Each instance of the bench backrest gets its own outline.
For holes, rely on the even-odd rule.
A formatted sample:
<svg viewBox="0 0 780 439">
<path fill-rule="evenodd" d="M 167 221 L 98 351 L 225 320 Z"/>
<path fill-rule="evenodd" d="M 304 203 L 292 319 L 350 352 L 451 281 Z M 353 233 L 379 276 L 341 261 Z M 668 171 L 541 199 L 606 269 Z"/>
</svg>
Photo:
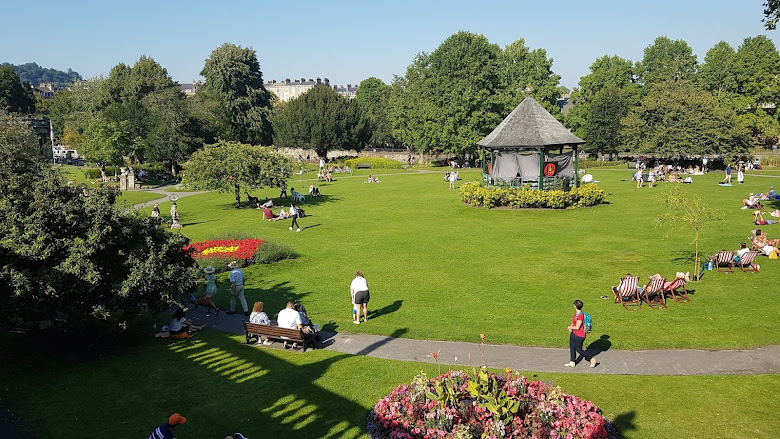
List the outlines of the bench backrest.
<svg viewBox="0 0 780 439">
<path fill-rule="evenodd" d="M 246 331 L 253 334 L 260 334 L 277 337 L 286 337 L 293 340 L 302 340 L 300 330 L 296 329 L 284 328 L 276 326 L 256 324 L 244 321 L 244 324 Z"/>
<path fill-rule="evenodd" d="M 630 296 L 636 293 L 639 277 L 637 276 L 626 276 L 621 280 L 619 285 L 618 290 L 621 296 Z"/>
</svg>

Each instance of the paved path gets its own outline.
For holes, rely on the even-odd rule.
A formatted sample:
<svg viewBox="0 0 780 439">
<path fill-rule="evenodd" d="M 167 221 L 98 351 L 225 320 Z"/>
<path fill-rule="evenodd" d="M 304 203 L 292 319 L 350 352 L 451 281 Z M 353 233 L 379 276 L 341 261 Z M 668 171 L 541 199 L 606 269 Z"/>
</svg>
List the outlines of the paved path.
<svg viewBox="0 0 780 439">
<path fill-rule="evenodd" d="M 161 198 L 138 204 L 134 205 L 135 209 L 153 206 L 156 203 L 161 203 L 169 201 L 168 197 L 173 193 L 165 190 L 161 187 L 162 188 L 142 189 L 138 189 L 134 191 L 139 192 L 156 193 L 162 195 Z M 207 191 L 196 191 L 194 192 L 176 192 L 179 198 L 205 193 Z"/>
<path fill-rule="evenodd" d="M 508 345 L 484 345 L 484 358 L 487 365 L 498 368 L 510 367 L 514 369 L 527 371 L 629 375 L 747 375 L 780 373 L 780 344 L 746 350 L 699 350 L 695 349 L 626 351 L 611 349 L 603 345 L 602 349 L 596 349 L 598 366 L 591 369 L 586 362 L 582 362 L 575 368 L 562 367 L 569 359 L 569 349 L 525 347 Z M 324 349 L 352 354 L 397 360 L 426 362 L 433 363 L 430 352 L 439 352 L 441 364 L 476 365 L 481 363 L 480 345 L 475 343 L 418 340 L 361 334 L 337 333 L 325 333 Z M 191 306 L 188 316 L 199 323 L 233 334 L 244 334 L 243 323 L 248 318 L 240 314 L 228 315 L 221 311 L 218 315 L 205 316 L 205 309 L 201 307 L 194 311 Z M 281 344 L 277 343 L 271 346 L 256 346 L 263 349 L 272 348 L 281 349 Z"/>
</svg>

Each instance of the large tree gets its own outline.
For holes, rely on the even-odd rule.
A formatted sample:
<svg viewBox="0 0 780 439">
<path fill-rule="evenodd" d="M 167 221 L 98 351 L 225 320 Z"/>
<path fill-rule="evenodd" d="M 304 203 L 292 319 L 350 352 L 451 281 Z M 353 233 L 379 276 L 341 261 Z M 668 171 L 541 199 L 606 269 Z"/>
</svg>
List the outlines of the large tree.
<svg viewBox="0 0 780 439">
<path fill-rule="evenodd" d="M 447 39 L 430 55 L 423 53 L 416 57 L 403 78 L 396 78 L 395 86 L 402 92 L 393 94 L 392 114 L 394 125 L 394 134 L 404 143 L 417 152 L 424 153 L 436 150 L 459 154 L 473 151 L 477 142 L 496 126 L 507 112 L 508 103 L 505 96 L 499 96 L 501 79 L 499 67 L 500 47 L 489 42 L 486 37 L 466 32 L 458 32 Z"/>
<path fill-rule="evenodd" d="M 766 0 L 763 5 L 764 7 L 764 14 L 765 18 L 763 20 L 766 30 L 775 30 L 776 28 L 778 19 L 780 19 L 780 0 Z"/>
<path fill-rule="evenodd" d="M 564 124 L 573 131 L 575 135 L 583 138 L 587 137 L 586 127 L 589 117 L 591 104 L 597 94 L 606 88 L 615 88 L 619 90 L 625 90 L 624 97 L 638 100 L 639 92 L 639 86 L 635 83 L 634 65 L 632 61 L 616 56 L 604 55 L 593 62 L 590 67 L 590 73 L 580 78 L 578 86 L 572 93 L 570 98 L 574 105 L 564 117 Z"/>
<path fill-rule="evenodd" d="M 602 89 L 597 93 L 589 104 L 586 124 L 584 128 L 586 144 L 584 146 L 587 152 L 601 154 L 608 154 L 611 161 L 614 154 L 619 152 L 623 143 L 620 120 L 628 114 L 634 100 L 627 90 L 612 85 Z"/>
<path fill-rule="evenodd" d="M 672 40 L 665 36 L 659 36 L 652 45 L 645 48 L 643 60 L 637 64 L 637 72 L 640 80 L 644 85 L 670 80 L 691 79 L 696 72 L 697 60 L 690 46 L 683 40 Z"/>
<path fill-rule="evenodd" d="M 718 100 L 727 93 L 735 93 L 737 87 L 734 67 L 735 59 L 735 50 L 726 41 L 720 41 L 707 52 L 695 78 L 696 84 L 715 95 Z"/>
<path fill-rule="evenodd" d="M 389 144 L 395 143 L 392 134 L 392 125 L 390 119 L 389 107 L 392 88 L 379 79 L 374 77 L 370 77 L 362 81 L 357 89 L 355 100 L 361 115 L 364 118 L 370 144 L 378 146 L 385 146 Z"/>
<path fill-rule="evenodd" d="M 245 190 L 266 187 L 280 187 L 291 174 L 292 169 L 292 162 L 287 158 L 267 147 L 254 146 L 235 142 L 221 141 L 215 144 L 205 145 L 203 149 L 196 151 L 184 165 L 183 184 L 196 188 L 224 192 L 235 192 L 236 207 L 240 207 L 241 189 Z"/>
<path fill-rule="evenodd" d="M 303 94 L 298 98 L 277 108 L 274 115 L 274 142 L 276 146 L 313 148 L 319 156 L 326 156 L 328 150 L 338 148 L 360 150 L 368 137 L 365 121 L 361 117 L 357 102 L 338 95 L 334 89 L 324 85 L 317 85 Z"/>
<path fill-rule="evenodd" d="M 223 139 L 252 144 L 270 145 L 272 141 L 272 129 L 270 121 L 271 105 L 270 93 L 264 88 L 262 74 L 255 50 L 228 43 L 226 43 L 212 51 L 200 74 L 207 79 L 197 91 L 206 99 L 215 101 L 216 105 L 212 107 L 216 118 L 221 119 L 223 123 L 216 125 L 225 130 L 217 134 Z"/>
<path fill-rule="evenodd" d="M 22 141 L 0 144 L 0 282 L 4 286 L 0 291 L 0 314 L 3 322 L 22 321 L 57 320 L 67 329 L 94 331 L 107 328 L 117 329 L 141 310 L 161 311 L 180 301 L 183 294 L 193 286 L 195 262 L 183 248 L 188 242 L 186 237 L 157 228 L 150 221 L 116 204 L 117 190 L 105 185 L 89 191 L 85 186 L 72 186 Z"/>
<path fill-rule="evenodd" d="M 623 127 L 622 132 L 626 143 L 633 152 L 662 157 L 673 157 L 698 156 L 708 154 L 718 154 L 730 157 L 744 153 L 751 142 L 746 129 L 741 124 L 732 110 L 720 107 L 715 99 L 710 93 L 695 86 L 692 82 L 686 80 L 670 81 L 652 84 L 647 94 L 629 113 L 621 122 Z"/>
<path fill-rule="evenodd" d="M 11 65 L 0 66 L 0 109 L 12 112 L 25 113 L 35 113 L 35 100 L 30 84 L 21 82 L 19 77 Z"/>
<path fill-rule="evenodd" d="M 507 114 L 517 106 L 526 96 L 531 95 L 546 109 L 557 117 L 561 112 L 556 102 L 559 96 L 558 85 L 561 77 L 553 73 L 552 68 L 553 60 L 547 58 L 546 49 L 538 49 L 530 50 L 522 38 L 508 45 L 499 53 L 498 58 L 501 94 L 507 99 L 505 111 Z"/>
</svg>

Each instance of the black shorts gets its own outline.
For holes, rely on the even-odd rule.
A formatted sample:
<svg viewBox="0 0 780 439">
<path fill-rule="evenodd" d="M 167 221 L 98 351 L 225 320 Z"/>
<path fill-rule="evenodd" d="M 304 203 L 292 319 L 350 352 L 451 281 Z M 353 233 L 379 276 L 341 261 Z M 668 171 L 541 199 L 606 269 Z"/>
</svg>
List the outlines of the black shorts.
<svg viewBox="0 0 780 439">
<path fill-rule="evenodd" d="M 357 304 L 366 304 L 368 303 L 370 299 L 370 295 L 368 290 L 364 290 L 366 291 L 359 291 L 355 293 L 354 303 Z"/>
</svg>

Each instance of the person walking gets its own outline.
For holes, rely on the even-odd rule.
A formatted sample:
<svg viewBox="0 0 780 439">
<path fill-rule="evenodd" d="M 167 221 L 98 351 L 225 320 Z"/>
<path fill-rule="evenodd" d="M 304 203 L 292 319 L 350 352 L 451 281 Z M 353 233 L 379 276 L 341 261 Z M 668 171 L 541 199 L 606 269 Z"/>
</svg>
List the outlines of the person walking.
<svg viewBox="0 0 780 439">
<path fill-rule="evenodd" d="M 287 193 L 287 183 L 283 181 L 280 189 L 280 193 L 279 198 L 289 198 L 288 194 Z"/>
<path fill-rule="evenodd" d="M 567 367 L 575 367 L 576 365 L 577 355 L 582 356 L 585 360 L 590 362 L 590 367 L 596 367 L 597 363 L 594 357 L 588 358 L 587 353 L 582 347 L 586 337 L 585 328 L 585 317 L 582 311 L 583 306 L 583 302 L 579 300 L 575 300 L 573 303 L 575 313 L 572 319 L 572 323 L 567 328 L 570 333 L 569 341 L 570 351 L 570 362 L 564 365 Z"/>
<path fill-rule="evenodd" d="M 206 316 L 210 316 L 212 309 L 216 310 L 216 314 L 219 315 L 219 308 L 214 303 L 212 297 L 217 291 L 215 268 L 210 265 L 204 268 L 205 278 L 205 290 L 203 296 L 198 300 L 197 305 L 205 306 L 207 308 L 206 312 Z"/>
<path fill-rule="evenodd" d="M 240 301 L 245 316 L 249 316 L 249 311 L 244 292 L 244 286 L 245 278 L 242 270 L 238 268 L 238 264 L 236 261 L 232 261 L 228 266 L 231 270 L 229 277 L 231 284 L 231 296 L 229 310 L 226 314 L 235 314 L 236 298 Z"/>
<path fill-rule="evenodd" d="M 369 303 L 370 297 L 368 284 L 361 271 L 357 271 L 354 278 L 351 283 L 350 288 L 350 294 L 352 298 L 355 311 L 353 323 L 358 324 L 360 323 L 360 312 L 362 307 L 364 318 L 364 324 L 367 320 L 367 304 Z"/>
<path fill-rule="evenodd" d="M 725 183 L 730 184 L 731 184 L 731 175 L 732 171 L 731 164 L 727 164 L 725 171 L 726 176 L 725 179 Z"/>
<path fill-rule="evenodd" d="M 298 207 L 297 209 L 293 202 L 290 205 L 290 216 L 292 219 L 291 225 L 288 230 L 293 230 L 293 226 L 297 228 L 296 232 L 298 232 L 302 231 L 297 221 L 299 214 Z"/>
</svg>

